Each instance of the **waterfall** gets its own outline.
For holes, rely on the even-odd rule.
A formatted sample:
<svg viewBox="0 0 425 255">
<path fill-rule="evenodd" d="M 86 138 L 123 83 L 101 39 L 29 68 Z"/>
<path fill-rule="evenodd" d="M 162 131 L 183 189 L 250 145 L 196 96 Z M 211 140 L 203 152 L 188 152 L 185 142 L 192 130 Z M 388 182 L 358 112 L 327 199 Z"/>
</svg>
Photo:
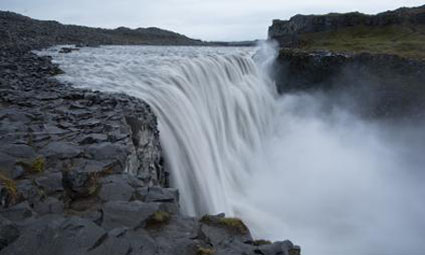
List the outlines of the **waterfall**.
<svg viewBox="0 0 425 255">
<path fill-rule="evenodd" d="M 267 75 L 277 54 L 271 47 L 253 48 L 190 47 L 109 46 L 97 48 L 85 48 L 70 54 L 59 54 L 55 50 L 42 53 L 52 56 L 65 72 L 59 79 L 79 87 L 110 92 L 122 92 L 142 99 L 151 105 L 158 118 L 162 146 L 164 150 L 167 167 L 171 174 L 172 185 L 180 190 L 183 213 L 190 215 L 224 212 L 228 215 L 242 218 L 249 226 L 255 236 L 273 240 L 291 239 L 302 245 L 303 254 L 419 254 L 425 249 L 423 240 L 425 225 L 422 219 L 425 212 L 425 206 L 419 202 L 425 194 L 423 182 L 424 146 L 423 124 L 417 126 L 401 123 L 397 125 L 362 119 L 346 109 L 332 105 L 332 93 L 312 92 L 277 96 L 274 85 Z"/>
<path fill-rule="evenodd" d="M 240 182 L 250 169 L 249 159 L 261 145 L 262 136 L 267 133 L 273 110 L 272 104 L 273 100 L 271 92 L 266 80 L 262 78 L 253 60 L 248 56 L 221 56 L 185 61 L 170 71 L 170 76 L 166 78 L 162 89 L 153 91 L 150 97 L 144 99 L 153 106 L 159 118 L 161 137 L 161 142 L 165 149 L 166 161 L 172 174 L 172 182 L 180 191 L 182 195 L 182 206 L 184 211 L 192 215 L 200 215 L 206 213 L 228 212 L 233 215 L 232 200 L 240 191 Z"/>
<path fill-rule="evenodd" d="M 171 174 L 172 185 L 180 190 L 182 211 L 189 215 L 198 215 L 225 212 L 230 215 L 235 215 L 235 204 L 241 195 L 241 183 L 253 169 L 252 160 L 256 153 L 260 153 L 262 141 L 265 135 L 270 132 L 275 100 L 275 86 L 264 73 L 274 55 L 264 50 L 255 55 L 256 63 L 254 59 L 255 49 L 247 48 L 236 51 L 223 48 L 221 50 L 205 48 L 182 47 L 177 49 L 153 47 L 131 47 L 117 46 L 89 50 L 73 55 L 56 55 L 55 60 L 59 62 L 66 71 L 65 79 L 78 86 L 114 92 L 123 92 L 141 98 L 151 105 L 158 118 L 161 142 L 165 155 L 166 166 Z"/>
</svg>

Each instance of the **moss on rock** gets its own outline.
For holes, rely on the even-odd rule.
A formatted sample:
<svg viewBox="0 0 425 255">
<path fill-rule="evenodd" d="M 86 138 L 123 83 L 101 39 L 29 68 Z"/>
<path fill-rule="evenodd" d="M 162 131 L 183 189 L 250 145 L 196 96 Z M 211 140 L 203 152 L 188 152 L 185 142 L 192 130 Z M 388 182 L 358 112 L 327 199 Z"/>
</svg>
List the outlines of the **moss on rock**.
<svg viewBox="0 0 425 255">
<path fill-rule="evenodd" d="M 18 196 L 17 188 L 16 183 L 15 181 L 0 173 L 0 184 L 2 184 L 7 193 L 8 197 L 7 199 L 10 200 L 7 202 L 12 202 L 12 203 L 17 200 Z"/>
<path fill-rule="evenodd" d="M 241 219 L 237 218 L 221 218 L 219 221 L 220 224 L 227 227 L 228 228 L 236 231 L 242 234 L 246 234 L 248 233 L 248 229 L 246 225 L 243 223 Z"/>
<path fill-rule="evenodd" d="M 223 227 L 240 234 L 248 234 L 249 232 L 248 228 L 247 227 L 243 222 L 241 219 L 232 217 L 231 218 L 207 215 L 204 215 L 200 220 L 200 222 L 209 225 L 215 225 Z"/>
<path fill-rule="evenodd" d="M 268 240 L 260 239 L 259 240 L 255 240 L 251 243 L 255 246 L 258 246 L 272 244 L 272 242 Z"/>
<path fill-rule="evenodd" d="M 32 163 L 30 169 L 32 173 L 40 173 L 44 172 L 45 166 L 45 161 L 44 157 L 37 157 Z"/>
<path fill-rule="evenodd" d="M 167 212 L 159 210 L 160 211 L 157 211 L 153 214 L 146 220 L 146 224 L 145 227 L 148 228 L 159 227 L 169 223 L 170 219 L 171 219 L 171 215 Z"/>
<path fill-rule="evenodd" d="M 197 251 L 197 255 L 211 255 L 215 254 L 215 250 L 211 248 L 198 247 Z"/>
<path fill-rule="evenodd" d="M 425 59 L 425 29 L 424 25 L 413 26 L 393 25 L 394 26 L 374 27 L 358 26 L 345 28 L 340 30 L 323 32 L 307 33 L 299 35 L 301 42 L 299 48 L 310 51 L 324 50 L 339 53 L 363 53 L 386 54 L 390 54 L 413 59 Z"/>
</svg>

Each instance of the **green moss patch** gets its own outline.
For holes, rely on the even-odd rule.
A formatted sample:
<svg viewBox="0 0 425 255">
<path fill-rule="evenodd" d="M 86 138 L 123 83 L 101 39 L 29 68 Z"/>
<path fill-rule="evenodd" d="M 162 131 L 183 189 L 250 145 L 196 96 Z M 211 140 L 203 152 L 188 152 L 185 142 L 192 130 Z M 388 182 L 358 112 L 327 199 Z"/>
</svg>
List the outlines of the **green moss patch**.
<svg viewBox="0 0 425 255">
<path fill-rule="evenodd" d="M 247 234 L 248 233 L 248 229 L 244 223 L 240 219 L 236 218 L 221 218 L 219 221 L 220 224 L 225 226 L 238 232 L 243 234 Z"/>
<path fill-rule="evenodd" d="M 145 227 L 148 228 L 153 228 L 162 226 L 169 223 L 171 216 L 168 212 L 162 211 L 157 211 L 147 219 Z"/>
<path fill-rule="evenodd" d="M 38 174 L 44 172 L 45 168 L 45 158 L 41 156 L 40 156 L 32 160 L 21 160 L 17 162 L 17 164 L 23 167 L 27 173 L 32 174 Z"/>
<path fill-rule="evenodd" d="M 14 201 L 17 199 L 18 195 L 17 191 L 16 182 L 13 180 L 0 173 L 0 182 L 4 187 L 5 188 L 10 200 Z"/>
<path fill-rule="evenodd" d="M 298 248 L 293 248 L 288 251 L 289 255 L 299 255 L 301 254 L 301 250 Z"/>
<path fill-rule="evenodd" d="M 37 157 L 32 163 L 31 168 L 31 172 L 36 173 L 40 173 L 44 172 L 45 166 L 45 159 L 42 157 Z"/>
<path fill-rule="evenodd" d="M 418 25 L 414 26 L 404 25 L 392 25 L 390 26 L 378 26 L 374 27 L 364 26 L 358 26 L 346 28 L 335 31 L 309 33 L 301 34 L 299 38 L 301 42 L 299 48 L 306 50 L 323 50 L 342 53 L 361 53 L 392 54 L 408 58 L 425 60 L 425 25 Z"/>
<path fill-rule="evenodd" d="M 267 240 L 259 239 L 260 240 L 255 240 L 251 243 L 255 246 L 267 245 L 272 244 L 272 242 Z"/>
<path fill-rule="evenodd" d="M 210 248 L 208 248 L 198 247 L 197 254 L 198 255 L 211 255 L 215 254 L 215 250 Z"/>
<path fill-rule="evenodd" d="M 224 227 L 230 230 L 240 234 L 245 234 L 249 233 L 249 231 L 247 227 L 240 218 L 230 218 L 213 216 L 209 215 L 204 215 L 200 220 L 200 222 L 209 225 L 216 225 L 222 227 Z"/>
</svg>

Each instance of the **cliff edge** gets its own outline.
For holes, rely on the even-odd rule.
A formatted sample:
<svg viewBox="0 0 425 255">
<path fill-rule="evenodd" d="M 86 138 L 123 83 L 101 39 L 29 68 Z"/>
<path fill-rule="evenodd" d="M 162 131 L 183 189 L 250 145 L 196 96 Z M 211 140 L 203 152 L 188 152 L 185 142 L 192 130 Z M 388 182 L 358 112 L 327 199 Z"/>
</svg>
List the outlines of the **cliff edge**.
<svg viewBox="0 0 425 255">
<path fill-rule="evenodd" d="M 273 242 L 262 240 L 254 240 L 248 228 L 239 218 L 228 218 L 223 215 L 207 215 L 201 218 L 184 216 L 180 212 L 178 190 L 169 187 L 168 173 L 164 167 L 156 117 L 148 104 L 136 98 L 121 94 L 112 94 L 80 89 L 59 82 L 53 77 L 62 72 L 50 57 L 37 57 L 31 50 L 56 44 L 138 44 L 143 42 L 154 44 L 192 44 L 197 42 L 170 32 L 156 29 L 126 29 L 106 30 L 64 25 L 51 21 L 38 21 L 12 13 L 0 13 L 0 140 L 0 255 L 54 254 L 59 255 L 85 254 L 89 255 L 122 254 L 130 255 L 151 254 L 165 255 L 260 254 L 300 254 L 300 248 L 289 241 Z M 62 48 L 64 54 L 75 49 Z"/>
<path fill-rule="evenodd" d="M 333 52 L 360 53 L 366 53 L 393 54 L 410 58 L 421 59 L 425 59 L 425 46 L 423 42 L 425 41 L 425 6 L 410 8 L 401 8 L 393 11 L 389 11 L 374 15 L 368 15 L 356 12 L 343 14 L 333 13 L 325 15 L 296 15 L 287 21 L 279 20 L 274 20 L 268 31 L 269 38 L 278 41 L 281 47 L 298 48 L 306 50 L 325 50 Z"/>
<path fill-rule="evenodd" d="M 374 15 L 367 15 L 356 12 L 343 14 L 313 15 L 296 15 L 287 21 L 275 20 L 269 30 L 269 38 L 278 42 L 281 49 L 275 65 L 274 74 L 278 92 L 282 94 L 289 93 L 301 93 L 306 92 L 321 93 L 325 92 L 329 104 L 347 109 L 366 118 L 393 119 L 424 119 L 425 113 L 425 6 L 410 8 L 403 8 Z"/>
</svg>

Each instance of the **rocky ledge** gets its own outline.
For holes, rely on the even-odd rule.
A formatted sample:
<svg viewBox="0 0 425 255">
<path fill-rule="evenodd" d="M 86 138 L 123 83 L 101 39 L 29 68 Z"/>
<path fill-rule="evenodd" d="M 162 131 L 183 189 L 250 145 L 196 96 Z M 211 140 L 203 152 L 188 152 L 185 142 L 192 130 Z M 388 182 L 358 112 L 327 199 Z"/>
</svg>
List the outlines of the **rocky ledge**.
<svg viewBox="0 0 425 255">
<path fill-rule="evenodd" d="M 0 254 L 24 255 L 29 254 L 184 254 L 278 254 L 295 255 L 300 253 L 300 249 L 289 241 L 271 243 L 263 240 L 254 240 L 248 229 L 241 220 L 220 215 L 197 218 L 183 216 L 179 211 L 179 194 L 177 190 L 168 186 L 168 174 L 163 166 L 156 118 L 148 105 L 137 99 L 124 95 L 102 93 L 78 89 L 60 83 L 51 77 L 62 72 L 48 57 L 40 57 L 27 51 L 9 49 L 0 49 Z"/>
<path fill-rule="evenodd" d="M 425 5 L 417 7 L 409 8 L 400 8 L 396 10 L 380 13 L 376 15 L 368 15 L 357 12 L 345 13 L 331 13 L 324 15 L 296 15 L 287 20 L 283 20 L 275 19 L 269 28 L 268 33 L 270 39 L 277 40 L 281 46 L 288 47 L 298 47 L 303 46 L 308 43 L 307 39 L 313 39 L 304 36 L 309 34 L 311 35 L 316 34 L 323 37 L 324 32 L 334 32 L 359 27 L 363 27 L 369 30 L 376 28 L 381 29 L 389 29 L 401 26 L 406 29 L 413 28 L 409 33 L 410 38 L 418 30 L 423 31 L 423 25 L 425 25 Z M 360 37 L 362 32 L 357 30 L 357 36 Z M 346 44 L 351 42 L 345 41 Z M 321 38 L 313 38 L 317 40 Z"/>
<path fill-rule="evenodd" d="M 425 61 L 408 59 L 393 55 L 381 54 L 340 54 L 323 51 L 319 52 L 306 51 L 295 49 L 282 49 L 275 64 L 274 73 L 279 94 L 308 92 L 319 93 L 326 93 L 328 103 L 335 104 L 348 108 L 357 114 L 367 118 L 392 119 L 410 118 L 421 119 L 425 118 Z"/>
</svg>

